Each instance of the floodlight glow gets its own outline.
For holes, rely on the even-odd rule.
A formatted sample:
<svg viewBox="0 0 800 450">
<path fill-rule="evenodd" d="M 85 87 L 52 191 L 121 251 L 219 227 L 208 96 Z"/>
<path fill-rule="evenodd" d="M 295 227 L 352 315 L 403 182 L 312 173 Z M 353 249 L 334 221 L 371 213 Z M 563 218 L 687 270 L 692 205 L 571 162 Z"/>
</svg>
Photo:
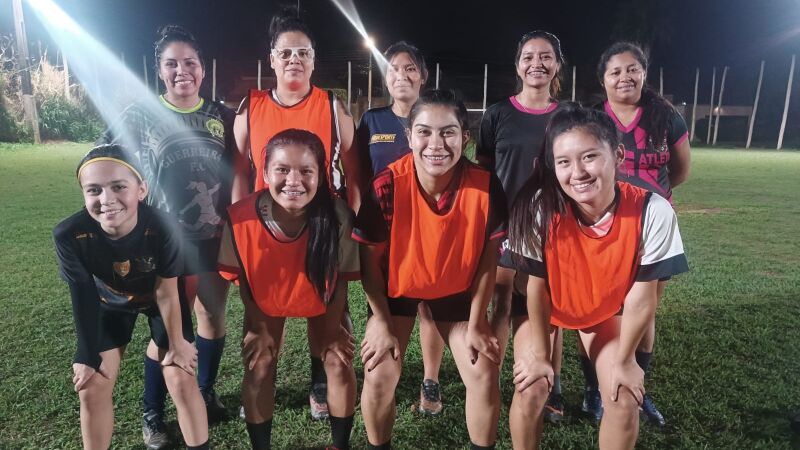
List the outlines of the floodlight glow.
<svg viewBox="0 0 800 450">
<path fill-rule="evenodd" d="M 162 106 L 154 92 L 146 86 L 107 48 L 88 33 L 56 4 L 51 0 L 27 0 L 35 14 L 68 60 L 70 70 L 81 82 L 86 93 L 106 123 L 111 124 L 117 121 L 124 108 L 135 101 L 164 123 L 175 122 L 175 128 L 179 127 L 175 117 Z M 140 145 L 134 136 L 126 134 L 119 137 L 122 144 L 130 148 L 134 148 Z"/>
<path fill-rule="evenodd" d="M 356 8 L 352 0 L 331 0 L 340 12 L 344 15 L 354 28 L 363 38 L 366 46 L 370 51 L 375 60 L 382 75 L 385 75 L 388 66 L 388 62 L 382 54 L 376 47 L 373 39 L 368 34 L 359 16 Z"/>
</svg>

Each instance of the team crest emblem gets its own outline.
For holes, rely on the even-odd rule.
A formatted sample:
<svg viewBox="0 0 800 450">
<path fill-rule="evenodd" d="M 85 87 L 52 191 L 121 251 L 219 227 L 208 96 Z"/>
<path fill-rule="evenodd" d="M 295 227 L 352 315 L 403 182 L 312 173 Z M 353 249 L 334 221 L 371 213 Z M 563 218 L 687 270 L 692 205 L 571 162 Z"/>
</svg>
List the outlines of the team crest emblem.
<svg viewBox="0 0 800 450">
<path fill-rule="evenodd" d="M 214 119 L 209 119 L 206 123 L 206 127 L 213 136 L 217 138 L 224 138 L 224 127 L 221 121 Z"/>
<path fill-rule="evenodd" d="M 121 262 L 113 262 L 113 271 L 122 277 L 126 277 L 130 272 L 131 267 L 130 260 L 128 260 Z"/>
</svg>

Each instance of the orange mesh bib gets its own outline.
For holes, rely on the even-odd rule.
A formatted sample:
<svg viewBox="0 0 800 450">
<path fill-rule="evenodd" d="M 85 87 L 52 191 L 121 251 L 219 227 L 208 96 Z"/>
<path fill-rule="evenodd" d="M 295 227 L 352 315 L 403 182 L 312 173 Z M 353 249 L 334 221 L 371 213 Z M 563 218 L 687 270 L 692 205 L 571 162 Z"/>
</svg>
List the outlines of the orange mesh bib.
<svg viewBox="0 0 800 450">
<path fill-rule="evenodd" d="M 333 107 L 333 96 L 326 91 L 312 86 L 311 93 L 301 102 L 290 107 L 281 106 L 272 99 L 271 90 L 251 90 L 249 94 L 248 121 L 251 155 L 255 173 L 254 192 L 266 187 L 263 177 L 264 165 L 264 151 L 267 143 L 275 134 L 290 128 L 307 130 L 317 135 L 325 147 L 329 183 L 335 193 L 343 184 L 339 162 L 339 148 L 335 125 L 335 111 Z"/>
<path fill-rule="evenodd" d="M 623 305 L 628 292 L 633 285 L 640 261 L 639 254 L 645 201 L 648 196 L 647 191 L 623 182 L 618 182 L 619 201 L 609 233 L 601 237 L 590 237 L 582 231 L 570 206 L 565 214 L 557 219 L 545 246 L 545 260 L 552 303 L 551 324 L 568 329 L 582 329 L 598 324 L 615 315 Z"/>
<path fill-rule="evenodd" d="M 449 211 L 442 215 L 436 214 L 426 202 L 421 193 L 416 179 L 412 153 L 387 166 L 393 172 L 394 194 L 393 213 L 389 249 L 388 295 L 392 297 L 407 297 L 431 300 L 466 291 L 470 288 L 485 242 L 489 208 L 489 172 L 468 163 L 464 164 L 454 203 Z"/>
<path fill-rule="evenodd" d="M 274 317 L 309 317 L 325 314 L 326 307 L 305 273 L 305 256 L 309 233 L 305 229 L 300 237 L 290 243 L 281 242 L 274 238 L 260 218 L 258 210 L 258 198 L 265 191 L 259 191 L 230 206 L 229 211 L 232 234 L 238 260 L 243 271 L 247 286 L 241 289 L 248 288 L 254 301 L 266 315 Z"/>
</svg>

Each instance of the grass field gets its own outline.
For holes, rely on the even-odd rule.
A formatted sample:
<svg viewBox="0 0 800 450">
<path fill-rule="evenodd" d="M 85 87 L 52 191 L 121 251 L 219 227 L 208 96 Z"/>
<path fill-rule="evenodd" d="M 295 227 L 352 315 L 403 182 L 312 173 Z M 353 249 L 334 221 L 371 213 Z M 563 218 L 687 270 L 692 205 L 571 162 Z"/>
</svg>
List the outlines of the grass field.
<svg viewBox="0 0 800 450">
<path fill-rule="evenodd" d="M 800 224 L 800 152 L 694 150 L 691 180 L 674 193 L 682 232 L 692 271 L 672 282 L 658 311 L 657 343 L 653 374 L 647 385 L 670 423 L 665 433 L 643 425 L 638 448 L 737 449 L 800 449 L 800 440 L 788 430 L 787 414 L 800 404 Z M 71 386 L 71 358 L 75 345 L 68 290 L 58 277 L 50 232 L 57 222 L 83 206 L 74 178 L 74 167 L 87 146 L 79 144 L 36 146 L 0 145 L 0 301 L 4 309 L 0 324 L 0 449 L 71 449 L 80 447 L 78 399 Z M 432 419 L 412 412 L 422 372 L 419 351 L 412 345 L 397 394 L 399 412 L 393 442 L 396 449 L 452 449 L 469 448 L 463 410 L 464 391 L 452 361 L 447 356 L 441 373 L 446 407 L 442 416 Z M 306 394 L 309 369 L 304 324 L 293 321 L 279 365 L 277 407 L 273 428 L 274 449 L 316 448 L 328 443 L 328 424 L 310 421 Z M 114 398 L 116 409 L 114 449 L 141 448 L 140 398 L 142 389 L 142 356 L 146 340 L 146 321 L 140 320 L 122 368 Z M 582 449 L 596 447 L 597 429 L 579 415 L 582 380 L 575 356 L 575 333 L 566 334 L 563 384 L 568 404 L 568 422 L 558 427 L 545 427 L 544 448 Z M 234 417 L 238 417 L 238 391 L 242 370 L 238 353 L 243 311 L 235 289 L 230 295 L 228 344 L 217 389 Z M 211 441 L 217 449 L 246 449 L 249 444 L 243 421 L 232 419 L 211 428 Z M 497 448 L 511 448 L 506 415 L 513 389 L 508 362 L 501 379 L 504 405 Z M 363 334 L 365 300 L 359 285 L 351 284 L 351 309 L 358 334 Z M 353 448 L 363 448 L 366 436 L 358 412 L 352 440 Z M 168 419 L 176 428 L 173 408 Z"/>
</svg>

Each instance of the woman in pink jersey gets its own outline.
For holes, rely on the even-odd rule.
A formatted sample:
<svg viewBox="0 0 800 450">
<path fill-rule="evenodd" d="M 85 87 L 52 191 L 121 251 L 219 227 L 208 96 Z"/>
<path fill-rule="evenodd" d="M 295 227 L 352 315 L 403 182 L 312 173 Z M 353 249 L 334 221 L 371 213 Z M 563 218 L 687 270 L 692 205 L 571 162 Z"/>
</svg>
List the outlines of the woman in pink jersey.
<svg viewBox="0 0 800 450">
<path fill-rule="evenodd" d="M 667 100 L 645 84 L 648 64 L 647 56 L 637 45 L 626 42 L 617 42 L 608 48 L 601 56 L 597 69 L 597 76 L 606 93 L 607 99 L 602 105 L 602 109 L 613 119 L 620 133 L 625 150 L 625 160 L 617 178 L 659 194 L 672 203 L 672 189 L 688 179 L 690 168 L 690 146 L 687 129 L 684 119 Z M 637 349 L 636 358 L 643 370 L 648 373 L 654 347 L 655 331 L 654 319 L 649 325 Z M 663 427 L 666 423 L 663 415 L 656 407 L 651 396 L 647 394 L 642 409 L 642 417 L 658 427 Z M 589 389 L 594 377 L 591 368 L 583 364 Z M 658 298 L 662 298 L 667 279 L 659 281 Z"/>
</svg>

